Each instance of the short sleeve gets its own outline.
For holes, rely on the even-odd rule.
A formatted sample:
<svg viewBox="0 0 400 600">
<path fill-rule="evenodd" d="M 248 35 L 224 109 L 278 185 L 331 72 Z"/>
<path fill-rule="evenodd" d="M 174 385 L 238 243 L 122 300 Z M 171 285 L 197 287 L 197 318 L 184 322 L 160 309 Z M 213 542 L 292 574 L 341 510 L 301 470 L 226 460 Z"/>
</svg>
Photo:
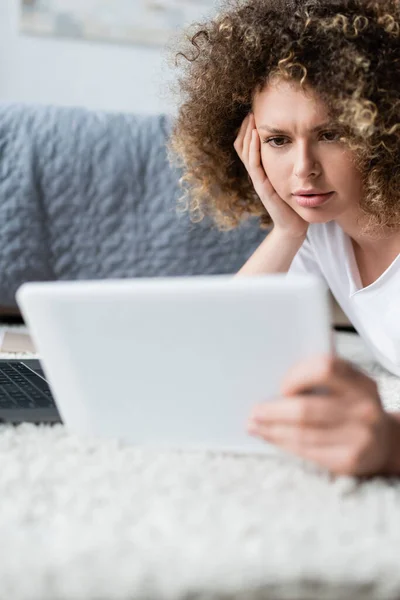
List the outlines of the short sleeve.
<svg viewBox="0 0 400 600">
<path fill-rule="evenodd" d="M 317 276 L 322 279 L 328 289 L 329 287 L 318 261 L 308 235 L 307 236 L 302 245 L 295 256 L 287 273 L 288 276 L 295 274 L 312 274 Z"/>
</svg>

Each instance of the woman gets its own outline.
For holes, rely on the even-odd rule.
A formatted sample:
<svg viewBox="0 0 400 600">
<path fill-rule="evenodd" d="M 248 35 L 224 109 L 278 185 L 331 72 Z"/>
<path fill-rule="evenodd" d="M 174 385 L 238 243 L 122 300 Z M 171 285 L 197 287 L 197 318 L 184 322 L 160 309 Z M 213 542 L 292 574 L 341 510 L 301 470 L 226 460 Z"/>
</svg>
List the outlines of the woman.
<svg viewBox="0 0 400 600">
<path fill-rule="evenodd" d="M 322 278 L 379 362 L 387 369 L 400 377 L 400 0 L 251 0 L 227 2 L 216 17 L 195 27 L 178 52 L 183 71 L 179 81 L 179 96 L 182 100 L 170 143 L 171 156 L 183 169 L 182 185 L 186 185 L 185 207 L 197 222 L 208 213 L 221 229 L 231 229 L 250 216 L 259 216 L 261 227 L 273 229 L 237 275 L 311 272 Z M 384 411 L 375 382 L 348 362 L 331 355 L 297 364 L 282 382 L 281 397 L 255 408 L 249 420 L 249 432 L 340 474 L 365 475 L 400 473 L 400 414 Z M 308 390 L 323 386 L 327 394 L 309 396 Z"/>
</svg>

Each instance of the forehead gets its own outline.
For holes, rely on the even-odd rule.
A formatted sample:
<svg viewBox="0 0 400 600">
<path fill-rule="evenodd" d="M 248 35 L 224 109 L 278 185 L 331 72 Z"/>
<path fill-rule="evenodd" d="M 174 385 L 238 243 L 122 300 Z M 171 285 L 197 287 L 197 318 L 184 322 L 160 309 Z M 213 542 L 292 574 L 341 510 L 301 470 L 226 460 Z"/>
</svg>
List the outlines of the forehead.
<svg viewBox="0 0 400 600">
<path fill-rule="evenodd" d="M 316 124 L 320 121 L 328 118 L 328 112 L 325 105 L 314 91 L 310 87 L 303 90 L 297 82 L 290 82 L 278 79 L 275 79 L 267 84 L 264 88 L 256 93 L 253 100 L 253 109 L 256 120 L 267 117 L 271 125 L 287 125 L 291 122 L 298 123 L 304 122 L 308 125 Z"/>
</svg>

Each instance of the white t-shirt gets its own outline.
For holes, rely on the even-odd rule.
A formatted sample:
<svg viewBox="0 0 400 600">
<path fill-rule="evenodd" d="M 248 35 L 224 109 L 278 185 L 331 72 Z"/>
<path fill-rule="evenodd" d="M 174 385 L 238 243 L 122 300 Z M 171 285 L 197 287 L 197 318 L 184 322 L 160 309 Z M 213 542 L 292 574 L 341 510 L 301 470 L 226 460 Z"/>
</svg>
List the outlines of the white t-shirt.
<svg viewBox="0 0 400 600">
<path fill-rule="evenodd" d="M 400 376 L 400 253 L 386 271 L 372 284 L 363 289 L 351 239 L 335 221 L 327 223 L 309 225 L 307 237 L 295 257 L 288 272 L 288 276 L 293 273 L 312 273 L 323 279 L 345 314 L 380 364 L 395 375 Z"/>
</svg>

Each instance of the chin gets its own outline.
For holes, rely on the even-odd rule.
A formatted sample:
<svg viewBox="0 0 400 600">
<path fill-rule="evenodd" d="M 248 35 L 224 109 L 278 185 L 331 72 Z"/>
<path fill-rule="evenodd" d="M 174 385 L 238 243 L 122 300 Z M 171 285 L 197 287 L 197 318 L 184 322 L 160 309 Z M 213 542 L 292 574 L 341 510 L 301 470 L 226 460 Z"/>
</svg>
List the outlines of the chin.
<svg viewBox="0 0 400 600">
<path fill-rule="evenodd" d="M 326 211 L 314 209 L 300 208 L 299 206 L 300 210 L 296 210 L 297 214 L 308 223 L 325 223 L 329 222 L 333 220 L 332 215 L 328 215 Z"/>
<path fill-rule="evenodd" d="M 325 223 L 325 224 L 333 220 L 332 218 L 321 217 L 321 215 L 319 218 L 309 219 L 304 219 L 311 224 L 314 223 Z"/>
</svg>

